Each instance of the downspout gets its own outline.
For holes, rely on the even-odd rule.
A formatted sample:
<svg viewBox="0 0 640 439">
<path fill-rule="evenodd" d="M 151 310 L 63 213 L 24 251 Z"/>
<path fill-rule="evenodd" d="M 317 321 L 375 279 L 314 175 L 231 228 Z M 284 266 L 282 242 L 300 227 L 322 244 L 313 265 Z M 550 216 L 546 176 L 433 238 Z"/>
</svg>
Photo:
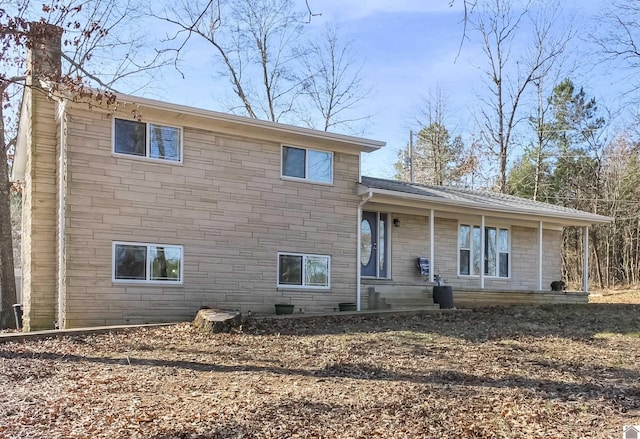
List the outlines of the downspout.
<svg viewBox="0 0 640 439">
<path fill-rule="evenodd" d="M 356 300 L 357 311 L 361 311 L 361 233 L 362 211 L 362 206 L 367 202 L 373 197 L 372 191 L 369 191 L 364 199 L 362 199 L 358 206 L 357 213 L 357 238 L 356 259 L 357 257 L 356 265 L 357 269 Z"/>
<path fill-rule="evenodd" d="M 58 178 L 58 256 L 57 265 L 58 271 L 57 275 L 58 279 L 57 291 L 58 295 L 58 318 L 57 327 L 64 330 L 66 317 L 65 274 L 65 195 L 66 173 L 66 111 L 67 101 L 63 100 L 59 103 L 57 117 L 60 129 L 59 134 L 59 142 L 60 148 L 59 155 Z"/>
</svg>

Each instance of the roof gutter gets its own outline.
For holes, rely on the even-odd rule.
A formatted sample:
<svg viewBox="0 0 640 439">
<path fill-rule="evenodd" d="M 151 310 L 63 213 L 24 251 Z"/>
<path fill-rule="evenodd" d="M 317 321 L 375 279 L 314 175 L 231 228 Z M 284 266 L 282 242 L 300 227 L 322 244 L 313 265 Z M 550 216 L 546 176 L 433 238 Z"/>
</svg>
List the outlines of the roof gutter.
<svg viewBox="0 0 640 439">
<path fill-rule="evenodd" d="M 189 117 L 202 118 L 214 120 L 222 126 L 228 128 L 233 126 L 242 131 L 253 130 L 265 133 L 274 133 L 278 136 L 294 136 L 328 142 L 334 142 L 365 152 L 371 152 L 377 150 L 386 145 L 386 142 L 340 134 L 264 120 L 191 107 L 183 105 L 170 103 L 152 99 L 123 94 L 117 94 L 118 110 L 125 110 L 129 115 L 131 110 L 139 114 L 143 113 L 143 108 L 170 111 Z M 100 108 L 101 101 L 95 101 L 93 109 Z M 82 100 L 71 102 L 75 104 L 87 104 Z M 106 111 L 114 109 L 105 105 L 101 106 Z M 72 95 L 67 98 L 73 99 Z M 100 93 L 96 90 L 94 94 Z"/>
<path fill-rule="evenodd" d="M 460 207 L 491 213 L 501 213 L 521 215 L 529 215 L 542 218 L 549 218 L 571 220 L 577 222 L 581 225 L 594 224 L 605 224 L 614 221 L 614 218 L 590 213 L 590 217 L 584 218 L 560 212 L 547 214 L 541 212 L 537 210 L 527 209 L 511 209 L 502 207 L 492 206 L 490 209 L 481 207 L 474 203 L 463 201 L 454 201 L 422 195 L 394 191 L 382 189 L 371 188 L 363 185 L 362 189 L 359 192 L 360 194 L 369 193 L 376 195 L 388 196 L 396 198 L 401 198 L 409 200 L 427 202 L 437 205 L 443 206 Z"/>
</svg>

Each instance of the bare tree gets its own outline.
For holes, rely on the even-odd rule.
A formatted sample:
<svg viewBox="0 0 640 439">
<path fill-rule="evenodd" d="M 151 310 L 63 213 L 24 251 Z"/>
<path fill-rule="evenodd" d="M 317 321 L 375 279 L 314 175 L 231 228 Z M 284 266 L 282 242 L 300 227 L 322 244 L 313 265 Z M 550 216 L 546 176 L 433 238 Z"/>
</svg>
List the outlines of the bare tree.
<svg viewBox="0 0 640 439">
<path fill-rule="evenodd" d="M 1 150 L 0 163 L 0 291 L 1 297 L 0 328 L 14 327 L 11 305 L 16 302 L 11 216 L 11 194 L 16 189 L 9 180 L 9 167 L 13 154 L 19 107 L 18 102 L 25 87 L 32 87 L 26 81 L 26 50 L 33 41 L 43 41 L 52 37 L 51 33 L 61 32 L 65 28 L 63 70 L 42 79 L 49 81 L 56 87 L 79 90 L 87 85 L 91 85 L 111 90 L 116 81 L 143 73 L 149 73 L 163 62 L 158 52 L 152 52 L 146 60 L 142 57 L 145 41 L 139 34 L 120 31 L 121 26 L 126 28 L 127 20 L 135 19 L 134 10 L 127 1 L 107 0 L 52 0 L 48 3 L 31 3 L 27 0 L 19 3 L 5 2 L 0 3 L 0 94 L 0 146 Z M 116 64 L 107 61 L 111 59 L 121 60 Z"/>
<path fill-rule="evenodd" d="M 228 80 L 240 104 L 231 107 L 232 111 L 240 109 L 249 117 L 278 121 L 293 110 L 295 101 L 300 92 L 300 82 L 294 73 L 300 54 L 294 50 L 298 44 L 304 20 L 304 13 L 296 10 L 293 0 L 235 0 L 228 2 L 217 0 L 182 0 L 166 4 L 163 12 L 150 11 L 151 15 L 173 25 L 176 30 L 168 39 L 178 44 L 171 49 L 178 61 L 189 41 L 195 37 L 209 44 L 213 53 L 222 64 L 219 73 Z"/>
<path fill-rule="evenodd" d="M 481 99 L 483 106 L 479 122 L 482 127 L 482 140 L 485 146 L 498 159 L 498 190 L 503 193 L 507 191 L 507 166 L 513 144 L 514 129 L 520 121 L 519 112 L 526 90 L 534 83 L 547 75 L 550 69 L 563 53 L 572 36 L 571 30 L 566 28 L 559 32 L 555 27 L 559 13 L 558 7 L 533 9 L 531 2 L 519 7 L 509 0 L 479 0 L 469 17 L 470 25 L 481 37 L 483 51 L 486 57 L 485 83 L 489 92 L 488 97 Z M 528 48 L 521 56 L 514 56 L 514 47 L 517 35 L 530 29 L 533 36 L 525 43 Z"/>
<path fill-rule="evenodd" d="M 351 48 L 351 41 L 341 45 L 340 37 L 335 27 L 327 27 L 321 38 L 309 41 L 305 48 L 298 49 L 301 56 L 303 80 L 302 79 L 303 92 L 310 100 L 313 113 L 308 124 L 313 127 L 317 125 L 312 121 L 320 119 L 321 127 L 324 131 L 338 127 L 353 128 L 353 124 L 367 120 L 370 116 L 355 116 L 349 112 L 371 94 L 371 89 L 364 85 L 362 72 L 363 66 L 357 62 Z M 313 117 L 318 113 L 320 117 Z"/>
<path fill-rule="evenodd" d="M 604 32 L 594 35 L 592 39 L 599 47 L 603 56 L 606 61 L 622 61 L 622 66 L 629 71 L 629 82 L 632 88 L 637 90 L 640 86 L 637 77 L 637 73 L 640 68 L 640 0 L 622 1 L 618 0 L 608 4 L 604 12 L 597 18 L 599 27 L 603 28 Z"/>
</svg>

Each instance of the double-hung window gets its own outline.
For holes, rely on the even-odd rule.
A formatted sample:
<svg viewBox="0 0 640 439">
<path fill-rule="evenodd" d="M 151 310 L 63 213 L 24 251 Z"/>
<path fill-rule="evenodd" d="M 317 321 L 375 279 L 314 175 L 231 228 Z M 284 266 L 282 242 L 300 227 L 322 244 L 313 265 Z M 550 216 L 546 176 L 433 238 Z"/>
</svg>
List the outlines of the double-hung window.
<svg viewBox="0 0 640 439">
<path fill-rule="evenodd" d="M 114 121 L 114 153 L 119 154 L 176 162 L 182 162 L 182 128 L 157 124 L 120 119 L 115 118 Z"/>
<path fill-rule="evenodd" d="M 510 275 L 510 269 L 509 265 L 510 257 L 510 244 L 509 229 L 493 227 L 485 227 L 484 232 L 484 249 L 482 249 L 482 242 L 481 227 L 476 225 L 468 225 L 460 224 L 459 229 L 459 275 L 479 275 L 481 270 L 482 258 L 484 258 L 484 275 L 492 277 L 508 278 Z"/>
<path fill-rule="evenodd" d="M 288 287 L 326 289 L 330 288 L 330 256 L 326 255 L 318 255 L 287 253 L 278 253 L 278 287 Z"/>
<path fill-rule="evenodd" d="M 287 146 L 282 146 L 282 176 L 286 177 L 306 180 L 311 182 L 328 183 L 333 183 L 333 155 L 331 152 L 302 148 Z"/>
<path fill-rule="evenodd" d="M 183 284 L 183 246 L 124 242 L 113 242 L 113 281 L 118 282 L 151 283 L 166 283 Z"/>
</svg>

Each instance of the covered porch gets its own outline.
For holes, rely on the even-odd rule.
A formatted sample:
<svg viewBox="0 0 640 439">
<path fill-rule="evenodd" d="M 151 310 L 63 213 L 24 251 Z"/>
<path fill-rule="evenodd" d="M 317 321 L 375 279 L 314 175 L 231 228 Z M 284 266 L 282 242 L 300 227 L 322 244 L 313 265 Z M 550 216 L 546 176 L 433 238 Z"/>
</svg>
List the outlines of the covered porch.
<svg viewBox="0 0 640 439">
<path fill-rule="evenodd" d="M 610 218 L 566 208 L 500 194 L 478 192 L 446 187 L 430 186 L 363 177 L 359 188 L 358 269 L 358 309 L 387 306 L 396 296 L 406 298 L 404 307 L 426 306 L 431 298 L 431 289 L 440 278 L 453 288 L 456 306 L 470 306 L 527 303 L 582 303 L 588 300 L 589 274 L 588 227 L 593 224 L 611 222 Z M 551 292 L 551 282 L 561 281 L 561 252 L 562 230 L 569 225 L 582 228 L 584 244 L 582 291 L 572 292 L 561 291 Z M 429 270 L 423 273 L 415 266 L 418 256 L 429 260 Z M 426 301 L 420 303 L 420 292 Z"/>
</svg>

